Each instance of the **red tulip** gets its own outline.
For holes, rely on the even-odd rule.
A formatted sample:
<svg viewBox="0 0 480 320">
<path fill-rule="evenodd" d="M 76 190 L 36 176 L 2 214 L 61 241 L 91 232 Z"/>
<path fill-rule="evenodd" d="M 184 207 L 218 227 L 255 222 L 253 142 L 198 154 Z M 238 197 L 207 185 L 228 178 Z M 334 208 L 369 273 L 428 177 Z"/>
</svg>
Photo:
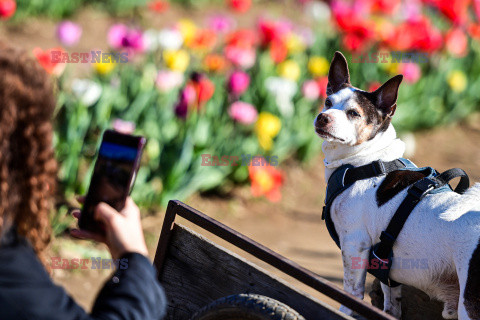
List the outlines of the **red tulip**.
<svg viewBox="0 0 480 320">
<path fill-rule="evenodd" d="M 47 73 L 52 74 L 59 76 L 63 71 L 65 67 L 65 63 L 57 62 L 53 56 L 52 52 L 56 53 L 56 57 L 60 60 L 64 51 L 62 48 L 54 48 L 46 50 L 45 51 L 38 47 L 33 49 L 33 53 L 37 60 Z"/>
<path fill-rule="evenodd" d="M 378 89 L 381 85 L 381 83 L 377 81 L 373 81 L 375 82 L 371 82 L 368 87 L 368 91 L 371 92 L 372 92 Z"/>
<path fill-rule="evenodd" d="M 438 50 L 442 45 L 443 40 L 442 35 L 439 30 L 435 28 L 427 17 L 422 17 L 416 21 L 405 22 L 398 26 L 390 39 L 385 42 L 392 49 L 401 51 L 414 50 L 430 52 Z"/>
<path fill-rule="evenodd" d="M 15 13 L 16 9 L 16 4 L 15 0 L 0 0 L 0 18 L 4 20 L 6 20 L 10 18 Z"/>
<path fill-rule="evenodd" d="M 275 63 L 279 63 L 285 60 L 288 54 L 288 49 L 284 41 L 279 39 L 276 39 L 270 43 L 270 56 Z"/>
<path fill-rule="evenodd" d="M 472 0 L 426 0 L 425 2 L 429 3 L 436 7 L 449 19 L 455 24 L 464 24 L 468 19 L 468 7 L 471 1 Z"/>
<path fill-rule="evenodd" d="M 239 13 L 243 13 L 247 12 L 250 8 L 252 4 L 252 1 L 250 0 L 228 0 L 229 5 L 231 9 Z"/>
<path fill-rule="evenodd" d="M 372 0 L 372 11 L 387 14 L 393 14 L 400 6 L 400 1 L 398 0 Z"/>
<path fill-rule="evenodd" d="M 320 91 L 320 97 L 325 99 L 327 96 L 326 90 L 327 92 L 328 77 L 326 76 L 318 78 L 317 77 L 316 81 Z"/>
<path fill-rule="evenodd" d="M 249 49 L 253 47 L 257 42 L 257 37 L 255 31 L 246 29 L 242 29 L 229 33 L 226 37 L 226 42 L 227 46 L 233 46 L 245 49 Z"/>
<path fill-rule="evenodd" d="M 215 89 L 214 83 L 207 78 L 205 77 L 198 82 L 197 87 L 198 103 L 201 104 L 206 102 L 211 99 L 214 93 Z"/>
<path fill-rule="evenodd" d="M 168 10 L 170 5 L 169 2 L 160 0 L 156 0 L 158 1 L 153 1 L 148 4 L 149 9 L 153 11 L 158 13 L 162 13 Z"/>
</svg>

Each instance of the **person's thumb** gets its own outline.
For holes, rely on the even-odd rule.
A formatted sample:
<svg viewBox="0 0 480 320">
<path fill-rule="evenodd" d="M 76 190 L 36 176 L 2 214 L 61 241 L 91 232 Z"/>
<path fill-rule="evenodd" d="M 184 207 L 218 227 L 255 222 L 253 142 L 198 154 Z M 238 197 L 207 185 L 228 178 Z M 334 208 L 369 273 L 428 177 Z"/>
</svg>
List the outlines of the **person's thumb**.
<svg viewBox="0 0 480 320">
<path fill-rule="evenodd" d="M 95 219 L 99 220 L 103 222 L 108 226 L 112 226 L 115 220 L 119 218 L 119 213 L 113 208 L 109 205 L 105 203 L 102 202 L 97 205 L 95 209 Z"/>
</svg>

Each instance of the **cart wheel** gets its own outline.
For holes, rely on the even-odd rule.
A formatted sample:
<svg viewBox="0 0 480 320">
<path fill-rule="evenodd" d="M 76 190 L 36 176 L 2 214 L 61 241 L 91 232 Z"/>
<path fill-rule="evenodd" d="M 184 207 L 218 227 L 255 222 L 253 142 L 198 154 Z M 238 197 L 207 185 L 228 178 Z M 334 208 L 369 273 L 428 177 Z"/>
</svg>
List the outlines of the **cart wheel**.
<svg viewBox="0 0 480 320">
<path fill-rule="evenodd" d="M 254 294 L 236 294 L 219 299 L 206 306 L 195 313 L 190 320 L 306 320 L 300 314 L 288 306 L 276 300 L 265 296 Z"/>
</svg>

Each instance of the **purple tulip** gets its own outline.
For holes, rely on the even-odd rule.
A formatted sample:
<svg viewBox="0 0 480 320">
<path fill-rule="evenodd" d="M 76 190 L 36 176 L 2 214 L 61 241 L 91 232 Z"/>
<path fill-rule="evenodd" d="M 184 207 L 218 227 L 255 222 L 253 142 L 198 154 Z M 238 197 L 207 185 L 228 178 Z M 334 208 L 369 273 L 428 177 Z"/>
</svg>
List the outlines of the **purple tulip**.
<svg viewBox="0 0 480 320">
<path fill-rule="evenodd" d="M 177 117 L 182 119 L 186 119 L 188 110 L 188 103 L 184 99 L 180 99 L 180 100 L 176 105 L 174 110 Z"/>
<path fill-rule="evenodd" d="M 248 74 L 242 71 L 237 71 L 233 73 L 232 73 L 229 79 L 228 83 L 228 87 L 231 93 L 237 96 L 239 96 L 244 93 L 247 89 L 250 83 L 250 78 Z"/>
<path fill-rule="evenodd" d="M 253 123 L 256 121 L 258 113 L 254 106 L 248 103 L 240 101 L 237 101 L 232 104 L 229 109 L 228 112 L 231 118 L 236 121 L 240 123 L 248 125 Z"/>
<path fill-rule="evenodd" d="M 79 25 L 74 23 L 70 21 L 64 21 L 60 23 L 59 23 L 57 27 L 57 36 L 59 40 L 63 45 L 68 47 L 73 46 L 77 44 L 82 34 L 82 29 Z"/>
<path fill-rule="evenodd" d="M 143 34 L 140 30 L 136 29 L 129 29 L 126 25 L 122 24 L 116 24 L 109 28 L 108 37 L 108 42 L 111 47 L 115 49 L 130 49 L 136 52 L 140 52 L 144 51 L 145 47 L 144 43 Z"/>
</svg>

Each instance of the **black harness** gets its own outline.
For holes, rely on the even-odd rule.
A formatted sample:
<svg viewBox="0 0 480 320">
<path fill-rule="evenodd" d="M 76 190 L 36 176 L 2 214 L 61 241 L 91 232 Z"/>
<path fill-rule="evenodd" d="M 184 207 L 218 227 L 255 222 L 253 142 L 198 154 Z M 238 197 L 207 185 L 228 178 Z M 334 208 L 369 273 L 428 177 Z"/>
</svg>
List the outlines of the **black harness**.
<svg viewBox="0 0 480 320">
<path fill-rule="evenodd" d="M 337 196 L 350 187 L 357 181 L 386 175 L 391 172 L 399 170 L 421 171 L 426 177 L 416 182 L 408 188 L 407 195 L 395 213 L 386 229 L 381 233 L 379 242 L 371 247 L 369 257 L 369 262 L 376 266 L 373 268 L 366 268 L 368 272 L 377 278 L 383 283 L 391 287 L 399 286 L 401 284 L 389 278 L 389 276 L 393 261 L 393 246 L 399 234 L 410 214 L 418 203 L 428 194 L 450 191 L 453 191 L 448 182 L 457 177 L 461 178 L 457 186 L 454 191 L 461 194 L 465 192 L 469 186 L 469 179 L 467 174 L 462 169 L 456 168 L 448 170 L 440 174 L 434 169 L 430 167 L 418 168 L 414 163 L 407 159 L 401 158 L 389 162 L 375 161 L 367 165 L 356 167 L 349 165 L 343 165 L 334 171 L 328 181 L 326 197 L 322 215 L 322 219 L 325 220 L 328 232 L 340 249 L 340 241 L 331 217 L 330 209 L 333 202 Z"/>
</svg>

